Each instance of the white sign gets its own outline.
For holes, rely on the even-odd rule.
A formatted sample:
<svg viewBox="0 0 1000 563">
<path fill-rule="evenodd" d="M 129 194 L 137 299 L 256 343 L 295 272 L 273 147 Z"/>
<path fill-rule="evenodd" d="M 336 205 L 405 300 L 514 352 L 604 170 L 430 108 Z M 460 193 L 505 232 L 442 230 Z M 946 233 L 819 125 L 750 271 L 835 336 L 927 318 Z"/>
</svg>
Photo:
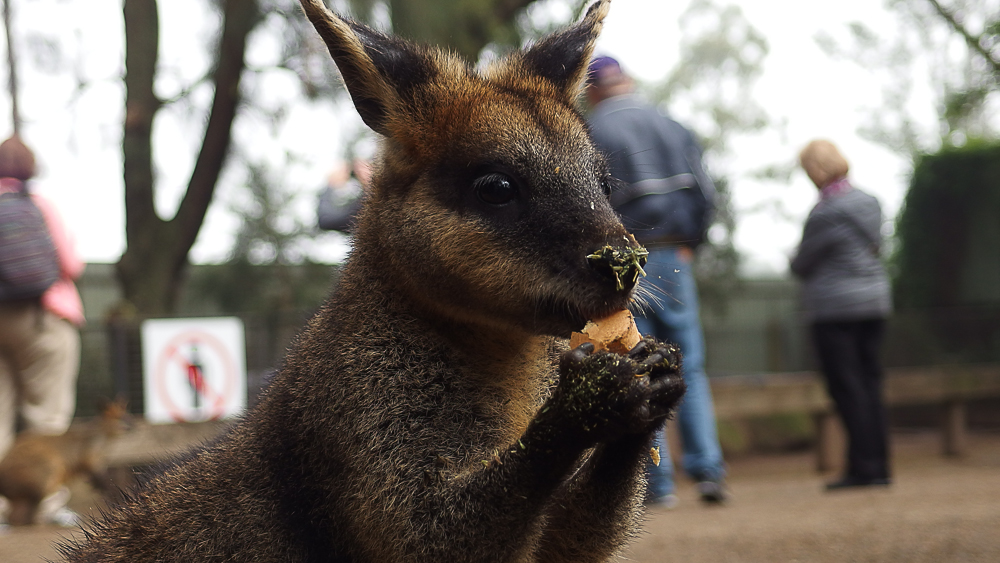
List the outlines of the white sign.
<svg viewBox="0 0 1000 563">
<path fill-rule="evenodd" d="M 244 326 L 239 318 L 152 319 L 143 322 L 141 328 L 143 359 L 145 415 L 150 422 L 158 423 L 184 422 L 212 420 L 237 416 L 245 410 L 247 397 Z"/>
</svg>

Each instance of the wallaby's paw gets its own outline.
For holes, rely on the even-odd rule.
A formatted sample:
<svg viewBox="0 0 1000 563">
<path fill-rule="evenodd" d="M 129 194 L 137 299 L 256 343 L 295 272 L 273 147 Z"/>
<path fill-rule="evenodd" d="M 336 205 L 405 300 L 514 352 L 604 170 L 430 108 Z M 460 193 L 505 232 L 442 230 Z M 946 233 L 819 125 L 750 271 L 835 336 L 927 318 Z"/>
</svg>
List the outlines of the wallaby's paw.
<svg viewBox="0 0 1000 563">
<path fill-rule="evenodd" d="M 650 336 L 646 336 L 628 353 L 628 357 L 639 363 L 637 373 L 650 378 L 650 412 L 659 422 L 664 416 L 669 416 L 682 398 L 686 388 L 681 372 L 682 368 L 682 356 L 679 348 L 676 344 L 660 341 Z"/>
<path fill-rule="evenodd" d="M 663 343 L 647 337 L 625 356 L 603 351 L 595 352 L 592 344 L 584 344 L 564 354 L 560 366 L 560 382 L 551 401 L 551 407 L 559 418 L 558 422 L 570 436 L 578 439 L 587 446 L 628 434 L 649 432 L 667 416 L 685 391 L 680 374 L 680 358 L 676 346 Z"/>
</svg>

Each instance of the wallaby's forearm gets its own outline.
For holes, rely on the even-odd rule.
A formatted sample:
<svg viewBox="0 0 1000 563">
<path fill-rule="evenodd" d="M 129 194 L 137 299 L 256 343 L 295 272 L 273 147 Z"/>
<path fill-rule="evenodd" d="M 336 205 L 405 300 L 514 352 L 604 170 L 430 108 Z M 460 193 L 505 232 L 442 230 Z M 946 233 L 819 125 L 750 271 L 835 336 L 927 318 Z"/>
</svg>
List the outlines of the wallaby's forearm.
<svg viewBox="0 0 1000 563">
<path fill-rule="evenodd" d="M 620 540 L 634 527 L 638 512 L 637 494 L 642 488 L 642 470 L 653 430 L 626 435 L 599 445 L 590 459 L 568 483 L 570 472 L 579 465 L 580 457 L 593 445 L 594 433 L 582 430 L 609 423 L 602 417 L 588 419 L 579 417 L 580 385 L 591 391 L 621 380 L 614 372 L 632 364 L 606 356 L 582 360 L 606 368 L 596 372 L 572 361 L 565 362 L 561 388 L 542 407 L 522 437 L 481 469 L 448 481 L 438 494 L 431 496 L 420 509 L 420 516 L 432 518 L 435 522 L 426 529 L 440 532 L 442 538 L 426 538 L 420 544 L 436 546 L 432 560 L 521 561 L 528 557 L 523 546 L 538 543 L 540 551 L 530 559 L 540 561 L 605 561 L 620 545 Z M 493 530 L 489 537 L 479 536 L 476 547 L 456 538 L 454 530 L 465 529 L 473 521 L 476 528 Z M 539 532 L 538 520 L 544 516 L 547 522 Z M 479 551 L 476 557 L 469 557 L 471 548 Z M 578 371 L 587 373 L 586 378 L 575 375 Z"/>
<path fill-rule="evenodd" d="M 414 561 L 492 561 L 501 562 L 535 560 L 531 555 L 539 534 L 539 521 L 545 512 L 555 490 L 563 483 L 586 449 L 584 444 L 573 440 L 543 416 L 532 423 L 520 439 L 478 468 L 445 481 L 415 509 L 414 518 L 427 519 L 432 523 L 422 528 L 439 537 L 414 538 L 414 546 L 430 550 Z M 491 530 L 491 534 L 462 537 L 462 531 Z"/>
<path fill-rule="evenodd" d="M 644 489 L 644 474 L 649 447 L 652 437 L 652 433 L 628 436 L 616 441 L 598 446 L 583 468 L 557 492 L 549 508 L 546 530 L 541 539 L 537 560 L 548 562 L 584 563 L 605 561 L 615 553 L 618 542 L 611 540 L 628 536 L 639 515 L 640 492 Z"/>
</svg>

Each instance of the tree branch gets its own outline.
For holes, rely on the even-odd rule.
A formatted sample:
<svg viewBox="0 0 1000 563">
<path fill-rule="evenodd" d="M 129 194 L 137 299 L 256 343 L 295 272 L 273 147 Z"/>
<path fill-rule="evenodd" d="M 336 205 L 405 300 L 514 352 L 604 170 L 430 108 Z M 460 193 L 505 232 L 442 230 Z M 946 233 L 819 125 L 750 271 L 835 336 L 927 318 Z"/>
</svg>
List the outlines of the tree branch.
<svg viewBox="0 0 1000 563">
<path fill-rule="evenodd" d="M 240 100 L 240 79 L 245 66 L 246 39 L 260 17 L 258 0 L 226 0 L 223 5 L 223 27 L 219 43 L 217 64 L 213 72 L 212 80 L 215 86 L 215 94 L 202 145 L 184 197 L 173 222 L 178 232 L 174 252 L 177 268 L 182 267 L 199 231 L 211 200 L 231 143 L 231 128 Z"/>
<path fill-rule="evenodd" d="M 996 60 L 989 51 L 980 42 L 981 36 L 974 35 L 957 19 L 956 15 L 941 5 L 938 0 L 928 0 L 941 17 L 945 19 L 954 30 L 961 35 L 970 48 L 979 54 L 992 66 L 994 75 L 1000 80 L 1000 61 Z"/>
<path fill-rule="evenodd" d="M 209 82 L 211 75 L 207 74 L 202 76 L 182 89 L 182 90 L 172 97 L 161 99 L 159 103 L 163 106 L 169 106 L 189 97 L 194 90 L 203 84 Z"/>
</svg>

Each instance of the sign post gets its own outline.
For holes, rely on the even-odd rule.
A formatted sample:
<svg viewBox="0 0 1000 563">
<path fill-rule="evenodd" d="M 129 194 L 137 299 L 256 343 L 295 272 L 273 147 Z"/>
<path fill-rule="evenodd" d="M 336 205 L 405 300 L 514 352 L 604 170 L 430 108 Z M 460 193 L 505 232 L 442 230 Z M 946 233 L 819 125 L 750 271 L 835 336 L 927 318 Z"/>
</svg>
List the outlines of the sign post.
<svg viewBox="0 0 1000 563">
<path fill-rule="evenodd" d="M 229 418 L 240 414 L 246 409 L 247 399 L 244 328 L 241 319 L 230 317 L 217 318 L 153 319 L 143 322 L 141 329 L 143 359 L 145 418 L 153 423 L 189 422 Z"/>
</svg>

